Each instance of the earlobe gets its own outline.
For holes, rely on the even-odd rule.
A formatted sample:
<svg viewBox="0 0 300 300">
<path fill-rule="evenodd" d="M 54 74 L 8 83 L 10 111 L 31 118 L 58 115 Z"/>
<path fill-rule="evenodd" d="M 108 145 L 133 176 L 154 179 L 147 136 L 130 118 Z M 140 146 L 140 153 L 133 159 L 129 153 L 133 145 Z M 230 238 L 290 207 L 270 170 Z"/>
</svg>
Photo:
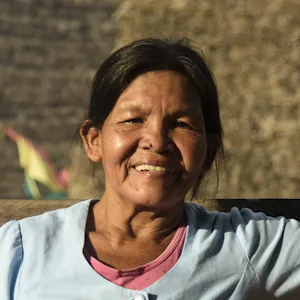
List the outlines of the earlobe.
<svg viewBox="0 0 300 300">
<path fill-rule="evenodd" d="M 100 130 L 96 128 L 91 126 L 91 124 L 90 120 L 86 120 L 83 124 L 80 129 L 80 135 L 85 148 L 85 150 L 89 159 L 94 162 L 100 162 L 102 158 L 101 138 L 101 134 Z"/>
</svg>

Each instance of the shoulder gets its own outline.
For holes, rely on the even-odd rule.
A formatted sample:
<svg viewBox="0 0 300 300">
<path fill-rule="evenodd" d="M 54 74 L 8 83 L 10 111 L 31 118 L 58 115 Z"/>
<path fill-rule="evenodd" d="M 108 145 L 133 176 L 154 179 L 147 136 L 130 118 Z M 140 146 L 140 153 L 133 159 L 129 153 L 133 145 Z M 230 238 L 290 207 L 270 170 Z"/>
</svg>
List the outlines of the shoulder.
<svg viewBox="0 0 300 300">
<path fill-rule="evenodd" d="M 220 229 L 224 230 L 228 230 L 228 227 L 232 227 L 232 220 L 231 222 L 232 214 L 228 213 L 216 211 L 210 211 L 206 208 L 196 203 L 186 202 L 185 205 L 185 210 L 187 214 L 190 225 L 198 229 L 214 230 L 220 227 Z"/>
<path fill-rule="evenodd" d="M 40 215 L 35 216 L 22 219 L 19 222 L 20 229 L 23 236 L 31 236 L 47 234 L 52 234 L 56 231 L 60 231 L 65 227 L 70 225 L 70 223 L 75 222 L 81 219 L 86 219 L 89 207 L 92 200 L 84 200 L 86 201 L 81 201 L 69 207 L 46 212 Z"/>
<path fill-rule="evenodd" d="M 85 201 L 81 201 L 67 208 L 59 209 L 43 213 L 43 214 L 31 217 L 25 218 L 21 220 L 17 221 L 10 221 L 6 223 L 0 227 L 0 237 L 1 245 L 7 244 L 7 240 L 18 240 L 22 241 L 23 248 L 29 243 L 30 243 L 36 239 L 42 244 L 43 239 L 47 239 L 54 236 L 64 228 L 69 227 L 70 223 L 78 221 L 83 219 L 82 223 L 84 223 L 87 216 L 87 212 L 89 208 L 89 205 L 92 200 L 87 200 Z"/>
<path fill-rule="evenodd" d="M 199 205 L 192 203 L 186 203 L 185 206 L 188 217 L 188 223 L 193 234 L 190 243 L 197 244 L 191 249 L 195 249 L 198 256 L 202 254 L 206 261 L 208 256 L 214 258 L 209 262 L 221 262 L 216 265 L 216 269 L 223 265 L 232 267 L 237 266 L 242 260 L 244 266 L 248 266 L 262 288 L 266 290 L 269 294 L 279 298 L 284 296 L 284 299 L 298 299 L 300 292 L 300 261 L 299 257 L 300 249 L 300 222 L 293 219 L 288 219 L 281 217 L 274 218 L 258 212 L 254 212 L 247 208 L 242 209 L 232 208 L 230 212 L 225 213 L 223 212 L 209 211 Z"/>
<path fill-rule="evenodd" d="M 15 285 L 16 281 L 23 258 L 22 236 L 21 235 L 19 223 L 16 221 L 10 221 L 0 227 L 0 264 L 1 268 L 0 277 L 0 299 L 10 299 L 9 296 L 15 289 Z"/>
<path fill-rule="evenodd" d="M 92 200 L 87 200 L 78 203 L 67 208 L 55 210 L 39 215 L 23 219 L 19 221 L 9 221 L 0 227 L 0 264 L 1 268 L 0 277 L 0 299 L 11 299 L 10 295 L 18 293 L 21 283 L 28 282 L 29 277 L 32 283 L 34 278 L 38 281 L 48 267 L 47 263 L 52 264 L 56 260 L 52 257 L 57 257 L 61 258 L 67 245 L 69 245 L 69 240 L 74 241 L 78 241 L 78 236 L 84 236 L 84 230 L 89 207 Z M 60 262 L 56 262 L 58 266 Z"/>
<path fill-rule="evenodd" d="M 21 257 L 22 255 L 22 237 L 20 229 L 20 226 L 18 221 L 9 221 L 0 227 L 0 260 L 1 262 L 6 260 L 10 261 L 14 259 L 14 257 Z M 3 263 L 0 263 L 1 267 Z"/>
<path fill-rule="evenodd" d="M 0 250 L 2 254 L 5 251 L 9 252 L 13 249 L 17 249 L 17 248 L 21 247 L 22 242 L 22 238 L 21 236 L 19 222 L 14 220 L 6 223 L 0 227 Z"/>
<path fill-rule="evenodd" d="M 248 208 L 244 208 L 240 209 L 234 207 L 228 212 L 210 211 L 204 207 L 198 204 L 194 203 L 185 203 L 185 208 L 193 223 L 200 224 L 204 222 L 208 222 L 213 221 L 212 226 L 216 226 L 217 224 L 221 223 L 226 226 L 222 228 L 230 229 L 238 233 L 247 228 L 250 231 L 259 229 L 262 233 L 267 229 L 272 231 L 280 229 L 284 226 L 289 225 L 296 228 L 300 225 L 299 221 L 292 219 L 287 219 L 281 216 L 274 218 L 267 215 L 261 212 L 255 212 Z"/>
<path fill-rule="evenodd" d="M 12 236 L 16 237 L 19 236 L 19 225 L 18 221 L 12 220 L 6 223 L 1 226 L 0 227 L 0 236 L 2 240 L 6 240 L 7 238 Z"/>
<path fill-rule="evenodd" d="M 213 227 L 220 222 L 222 222 L 224 226 L 227 222 L 227 227 L 230 227 L 232 230 L 241 231 L 241 229 L 245 228 L 249 229 L 249 231 L 260 228 L 261 232 L 268 230 L 275 230 L 282 229 L 283 226 L 298 228 L 300 224 L 299 221 L 292 219 L 287 219 L 281 216 L 275 218 L 269 216 L 264 213 L 260 212 L 255 212 L 248 208 L 244 208 L 240 209 L 234 207 L 228 212 L 210 211 L 204 207 L 198 204 L 194 203 L 185 203 L 185 208 L 192 221 L 197 224 L 201 224 L 204 220 L 206 222 L 210 220 L 214 220 Z"/>
<path fill-rule="evenodd" d="M 205 208 L 195 203 L 186 203 L 186 207 L 189 212 L 190 220 L 191 224 L 198 229 L 205 230 L 211 232 L 218 232 L 218 238 L 225 235 L 229 236 L 241 245 L 248 257 L 250 258 L 267 249 L 269 250 L 273 247 L 272 252 L 283 251 L 288 245 L 298 247 L 300 252 L 300 245 L 298 241 L 300 238 L 300 222 L 296 220 L 282 217 L 273 218 L 261 212 L 254 212 L 250 209 L 246 208 L 240 209 L 233 207 L 230 212 L 209 211 Z"/>
</svg>

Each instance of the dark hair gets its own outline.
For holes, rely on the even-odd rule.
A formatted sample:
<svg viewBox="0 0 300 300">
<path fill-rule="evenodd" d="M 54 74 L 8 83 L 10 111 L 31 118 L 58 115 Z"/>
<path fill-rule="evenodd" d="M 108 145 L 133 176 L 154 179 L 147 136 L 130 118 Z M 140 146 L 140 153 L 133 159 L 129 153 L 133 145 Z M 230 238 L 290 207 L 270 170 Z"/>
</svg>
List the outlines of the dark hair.
<svg viewBox="0 0 300 300">
<path fill-rule="evenodd" d="M 187 76 L 194 85 L 200 97 L 204 119 L 206 133 L 208 137 L 213 136 L 217 139 L 217 143 L 208 147 L 205 166 L 201 175 L 195 184 L 192 194 L 192 198 L 196 195 L 205 174 L 211 169 L 214 162 L 216 167 L 217 177 L 217 187 L 219 179 L 219 163 L 216 158 L 216 154 L 220 153 L 223 159 L 223 133 L 219 113 L 218 95 L 216 85 L 212 74 L 203 57 L 189 46 L 190 42 L 186 39 L 175 41 L 163 39 L 148 38 L 136 41 L 118 50 L 109 56 L 99 68 L 94 78 L 92 87 L 90 107 L 86 115 L 86 119 L 90 120 L 90 126 L 101 128 L 105 120 L 113 108 L 120 95 L 128 86 L 132 81 L 140 75 L 150 71 L 161 70 L 170 70 L 178 72 Z"/>
</svg>

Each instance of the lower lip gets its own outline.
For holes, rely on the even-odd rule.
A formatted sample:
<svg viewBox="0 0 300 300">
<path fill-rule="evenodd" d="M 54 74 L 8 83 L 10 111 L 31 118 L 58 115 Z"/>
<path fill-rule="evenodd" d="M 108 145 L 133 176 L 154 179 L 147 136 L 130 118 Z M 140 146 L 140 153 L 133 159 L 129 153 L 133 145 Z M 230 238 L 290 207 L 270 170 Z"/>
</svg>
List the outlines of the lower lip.
<svg viewBox="0 0 300 300">
<path fill-rule="evenodd" d="M 171 176 L 177 173 L 174 172 L 166 172 L 152 171 L 148 170 L 150 171 L 145 170 L 147 171 L 139 171 L 134 168 L 132 168 L 134 171 L 140 175 L 143 175 L 149 177 L 158 178 Z"/>
</svg>

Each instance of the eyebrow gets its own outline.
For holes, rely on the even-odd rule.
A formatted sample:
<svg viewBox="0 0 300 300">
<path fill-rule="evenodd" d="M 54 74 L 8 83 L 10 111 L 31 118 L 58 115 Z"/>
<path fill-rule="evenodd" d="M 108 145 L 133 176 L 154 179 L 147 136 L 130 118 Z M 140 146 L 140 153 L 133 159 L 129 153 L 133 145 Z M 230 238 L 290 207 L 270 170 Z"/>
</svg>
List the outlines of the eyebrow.
<svg viewBox="0 0 300 300">
<path fill-rule="evenodd" d="M 198 115 L 197 108 L 194 106 L 187 106 L 187 107 L 177 111 L 173 113 L 174 116 L 178 116 L 193 115 L 193 116 Z M 202 109 L 201 111 L 201 116 L 202 114 Z"/>
<path fill-rule="evenodd" d="M 129 112 L 138 113 L 146 114 L 148 110 L 152 109 L 150 108 L 145 108 L 141 109 L 141 107 L 133 103 L 125 103 L 119 107 L 119 112 L 121 113 L 131 111 Z M 189 115 L 194 116 L 198 115 L 197 112 L 195 105 L 189 105 L 184 108 L 180 110 L 174 112 L 170 114 L 170 116 L 177 117 L 183 116 L 187 116 Z M 201 118 L 203 119 L 202 109 L 201 112 Z M 201 110 L 201 105 L 200 108 Z"/>
</svg>

